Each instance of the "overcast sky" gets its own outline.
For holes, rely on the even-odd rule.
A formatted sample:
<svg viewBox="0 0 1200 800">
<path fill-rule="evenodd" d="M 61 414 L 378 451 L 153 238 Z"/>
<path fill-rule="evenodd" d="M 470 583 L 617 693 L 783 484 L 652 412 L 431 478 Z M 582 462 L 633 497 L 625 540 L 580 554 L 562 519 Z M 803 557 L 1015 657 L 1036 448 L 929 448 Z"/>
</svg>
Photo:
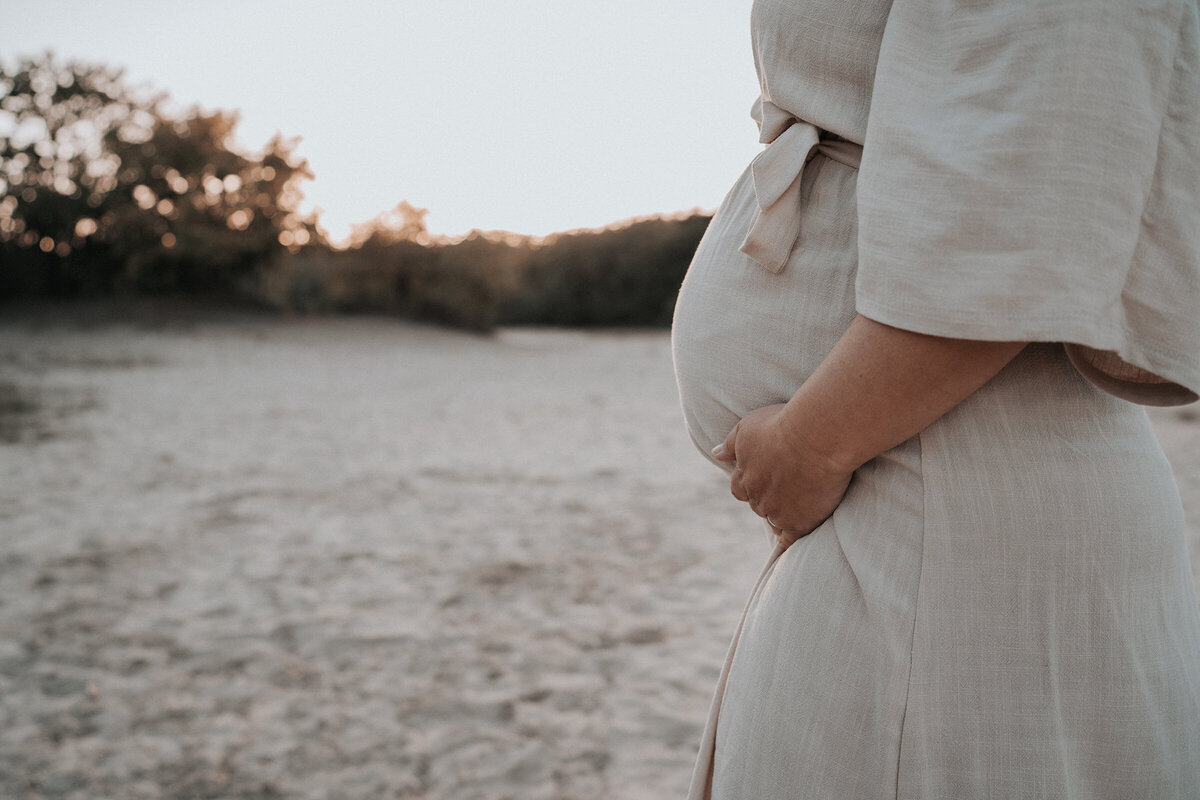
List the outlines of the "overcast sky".
<svg viewBox="0 0 1200 800">
<path fill-rule="evenodd" d="M 748 110 L 757 93 L 749 42 L 750 0 L 399 0 L 393 2 L 237 0 L 196 3 L 167 0 L 0 0 L 0 61 L 51 50 L 60 58 L 124 66 L 130 82 L 168 91 L 175 105 L 241 110 L 238 143 L 249 152 L 261 148 L 275 132 L 303 138 L 298 149 L 317 177 L 304 185 L 308 208 L 318 207 L 333 237 L 405 200 L 430 210 L 427 220 L 432 233 L 457 235 L 478 227 L 539 235 L 572 228 L 599 226 L 631 216 L 714 207 L 760 146 Z"/>
</svg>

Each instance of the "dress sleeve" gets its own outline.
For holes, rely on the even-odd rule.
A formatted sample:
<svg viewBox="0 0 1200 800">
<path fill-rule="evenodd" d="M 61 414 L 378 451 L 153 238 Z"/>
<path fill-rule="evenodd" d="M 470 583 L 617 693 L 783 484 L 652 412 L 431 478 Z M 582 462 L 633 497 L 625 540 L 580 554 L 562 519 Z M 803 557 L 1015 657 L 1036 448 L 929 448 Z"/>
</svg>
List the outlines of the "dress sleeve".
<svg viewBox="0 0 1200 800">
<path fill-rule="evenodd" d="M 1194 401 L 1200 388 L 1200 75 L 1195 0 L 895 0 L 883 35 L 859 179 L 859 270 L 856 289 L 859 313 L 886 324 L 935 335 L 973 339 L 1063 342 L 1080 373 L 1107 391 L 1137 402 L 1167 405 Z"/>
</svg>

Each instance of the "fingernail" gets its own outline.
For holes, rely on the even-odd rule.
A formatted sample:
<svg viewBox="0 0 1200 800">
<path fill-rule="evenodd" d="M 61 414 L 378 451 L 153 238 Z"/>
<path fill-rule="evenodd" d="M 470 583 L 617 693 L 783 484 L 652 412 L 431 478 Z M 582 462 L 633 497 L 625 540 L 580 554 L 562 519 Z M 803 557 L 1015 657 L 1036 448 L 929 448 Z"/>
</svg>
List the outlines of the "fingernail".
<svg viewBox="0 0 1200 800">
<path fill-rule="evenodd" d="M 720 457 L 725 451 L 725 447 L 724 443 L 719 444 L 711 450 L 711 454 L 715 457 Z"/>
</svg>

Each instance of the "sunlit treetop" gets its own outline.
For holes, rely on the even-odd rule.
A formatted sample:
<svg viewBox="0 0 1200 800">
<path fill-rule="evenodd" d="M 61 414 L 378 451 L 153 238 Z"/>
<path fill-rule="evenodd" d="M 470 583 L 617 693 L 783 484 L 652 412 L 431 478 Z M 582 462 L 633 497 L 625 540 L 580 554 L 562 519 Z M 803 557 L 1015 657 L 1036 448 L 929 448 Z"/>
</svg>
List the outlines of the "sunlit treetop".
<svg viewBox="0 0 1200 800">
<path fill-rule="evenodd" d="M 300 215 L 301 181 L 313 177 L 306 162 L 295 155 L 296 142 L 276 135 L 259 153 L 242 153 L 235 144 L 236 114 L 222 111 L 206 112 L 194 107 L 175 117 L 164 110 L 165 96 L 127 87 L 119 70 L 73 62 L 61 64 L 48 54 L 8 69 L 0 65 L 0 243 L 13 258 L 17 252 L 75 262 L 58 268 L 74 273 L 90 270 L 86 283 L 139 282 L 155 269 L 179 272 L 185 283 L 205 283 L 205 269 L 215 278 L 243 270 L 281 248 L 294 251 L 321 238 L 314 217 Z"/>
</svg>

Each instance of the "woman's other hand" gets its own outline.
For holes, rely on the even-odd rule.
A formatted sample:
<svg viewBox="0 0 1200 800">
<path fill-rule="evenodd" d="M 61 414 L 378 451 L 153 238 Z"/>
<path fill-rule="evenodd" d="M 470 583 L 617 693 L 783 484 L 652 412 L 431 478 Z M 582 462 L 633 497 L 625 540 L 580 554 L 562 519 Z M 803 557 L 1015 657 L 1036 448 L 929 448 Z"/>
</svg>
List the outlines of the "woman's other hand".
<svg viewBox="0 0 1200 800">
<path fill-rule="evenodd" d="M 816 528 L 830 516 L 840 503 L 850 482 L 853 470 L 836 464 L 831 458 L 818 452 L 802 434 L 791 430 L 786 422 L 785 404 L 756 409 L 740 421 L 712 454 L 717 460 L 734 464 L 731 482 L 732 494 L 766 519 L 786 547 Z"/>
</svg>

